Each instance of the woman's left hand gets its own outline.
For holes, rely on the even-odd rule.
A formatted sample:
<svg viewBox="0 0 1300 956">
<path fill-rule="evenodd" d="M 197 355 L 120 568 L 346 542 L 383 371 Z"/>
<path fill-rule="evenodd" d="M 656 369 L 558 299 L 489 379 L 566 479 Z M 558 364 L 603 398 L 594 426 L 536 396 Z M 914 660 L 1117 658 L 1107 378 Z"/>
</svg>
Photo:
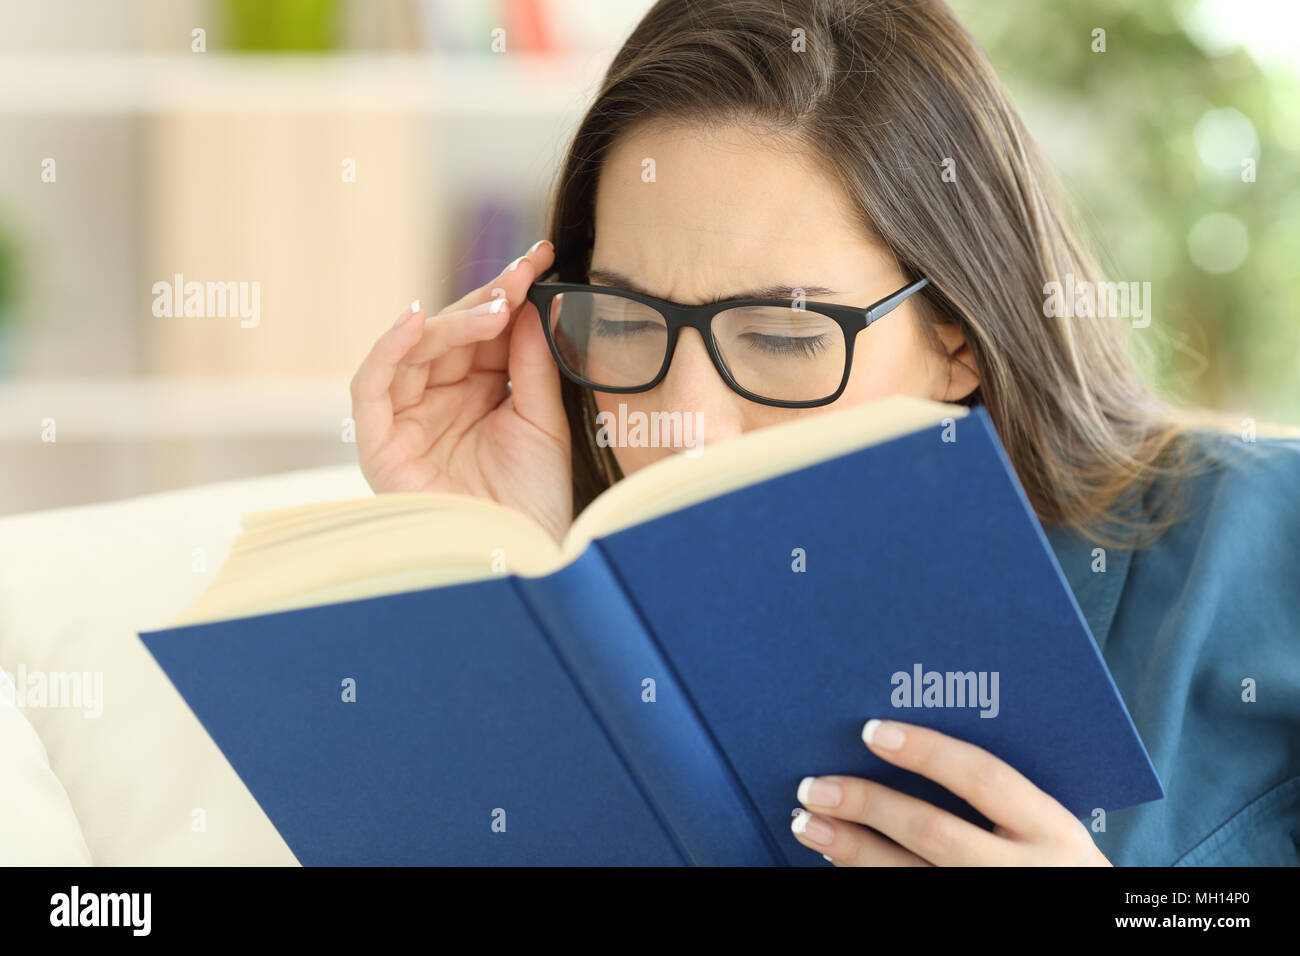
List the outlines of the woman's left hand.
<svg viewBox="0 0 1300 956">
<path fill-rule="evenodd" d="M 1042 791 L 1008 764 L 979 747 L 917 725 L 873 720 L 864 727 L 863 738 L 874 754 L 886 761 L 935 781 L 970 804 L 996 826 L 990 832 L 932 805 L 869 780 L 835 775 L 804 779 L 799 786 L 798 799 L 805 807 L 792 819 L 792 829 L 802 844 L 828 857 L 837 866 L 964 866 L 995 865 L 1026 866 L 1111 866 L 1095 845 L 1087 828 L 1057 801 Z"/>
</svg>

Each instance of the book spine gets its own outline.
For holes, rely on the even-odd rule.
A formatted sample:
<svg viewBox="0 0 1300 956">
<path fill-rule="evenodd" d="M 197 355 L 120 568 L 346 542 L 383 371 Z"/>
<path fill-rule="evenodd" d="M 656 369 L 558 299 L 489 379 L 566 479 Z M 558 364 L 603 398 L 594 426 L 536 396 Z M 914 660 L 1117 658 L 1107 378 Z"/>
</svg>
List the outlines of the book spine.
<svg viewBox="0 0 1300 956">
<path fill-rule="evenodd" d="M 512 578 L 624 765 L 688 864 L 718 866 L 768 866 L 786 863 L 746 792 L 618 582 L 597 543 L 592 545 L 575 562 L 544 578 Z"/>
</svg>

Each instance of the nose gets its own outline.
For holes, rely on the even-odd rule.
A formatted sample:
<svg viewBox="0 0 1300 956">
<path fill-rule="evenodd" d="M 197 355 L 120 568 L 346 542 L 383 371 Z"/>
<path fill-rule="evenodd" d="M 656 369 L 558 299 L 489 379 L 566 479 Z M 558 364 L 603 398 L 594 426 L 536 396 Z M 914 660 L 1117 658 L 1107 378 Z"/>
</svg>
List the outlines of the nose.
<svg viewBox="0 0 1300 956">
<path fill-rule="evenodd" d="M 737 436 L 744 431 L 744 412 L 740 406 L 747 401 L 729 387 L 713 364 L 703 340 L 697 329 L 682 329 L 667 374 L 655 391 L 662 409 L 670 412 L 681 411 L 684 417 L 689 413 L 693 420 L 694 433 L 698 444 L 723 441 Z"/>
</svg>

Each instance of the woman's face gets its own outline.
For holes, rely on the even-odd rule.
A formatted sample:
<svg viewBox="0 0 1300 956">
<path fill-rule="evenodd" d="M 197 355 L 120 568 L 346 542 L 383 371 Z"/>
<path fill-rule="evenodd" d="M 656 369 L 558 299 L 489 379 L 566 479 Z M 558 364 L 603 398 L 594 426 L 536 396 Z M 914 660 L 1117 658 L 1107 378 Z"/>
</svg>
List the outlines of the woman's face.
<svg viewBox="0 0 1300 956">
<path fill-rule="evenodd" d="M 596 231 L 591 267 L 593 284 L 611 284 L 597 275 L 601 271 L 619 274 L 654 296 L 685 304 L 703 303 L 773 286 L 805 289 L 807 300 L 864 307 L 909 283 L 886 248 L 863 235 L 839 186 L 799 153 L 777 151 L 741 127 L 712 131 L 642 128 L 618 140 L 603 168 L 596 196 Z M 665 379 L 652 391 L 635 394 L 594 393 L 597 410 L 610 413 L 609 438 L 618 439 L 617 421 L 650 421 L 651 412 L 689 413 L 694 426 L 693 445 L 722 441 L 746 431 L 898 393 L 940 401 L 959 401 L 978 385 L 961 333 L 952 325 L 937 328 L 947 353 L 942 355 L 926 336 L 913 296 L 857 336 L 849 384 L 835 404 L 805 409 L 782 408 L 754 403 L 731 390 L 716 371 L 697 331 L 684 328 Z M 624 443 L 612 442 L 624 475 L 665 456 L 690 450 L 626 441 L 637 433 L 623 429 Z M 936 175 L 935 188 L 945 188 Z"/>
</svg>

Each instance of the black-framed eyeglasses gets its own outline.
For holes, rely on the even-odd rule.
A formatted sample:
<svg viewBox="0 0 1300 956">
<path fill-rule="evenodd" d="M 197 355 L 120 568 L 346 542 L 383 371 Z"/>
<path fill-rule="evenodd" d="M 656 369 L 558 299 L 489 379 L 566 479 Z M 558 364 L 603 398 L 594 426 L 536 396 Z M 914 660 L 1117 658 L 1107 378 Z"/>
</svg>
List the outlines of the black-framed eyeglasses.
<svg viewBox="0 0 1300 956">
<path fill-rule="evenodd" d="M 526 297 L 538 310 L 550 349 L 564 376 L 581 386 L 601 392 L 636 393 L 654 389 L 666 375 L 682 328 L 694 328 L 699 333 L 719 374 L 732 389 L 751 401 L 778 407 L 803 408 L 831 404 L 843 393 L 850 376 L 856 333 L 890 312 L 930 281 L 924 277 L 865 307 L 786 299 L 735 299 L 699 305 L 684 305 L 626 290 L 575 283 L 534 281 Z"/>
</svg>

